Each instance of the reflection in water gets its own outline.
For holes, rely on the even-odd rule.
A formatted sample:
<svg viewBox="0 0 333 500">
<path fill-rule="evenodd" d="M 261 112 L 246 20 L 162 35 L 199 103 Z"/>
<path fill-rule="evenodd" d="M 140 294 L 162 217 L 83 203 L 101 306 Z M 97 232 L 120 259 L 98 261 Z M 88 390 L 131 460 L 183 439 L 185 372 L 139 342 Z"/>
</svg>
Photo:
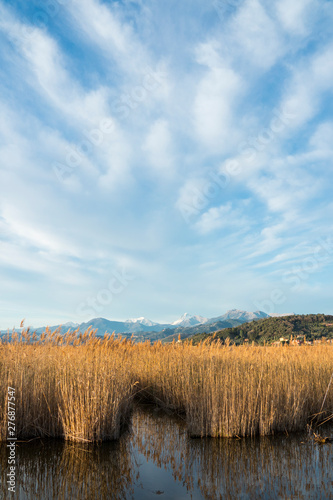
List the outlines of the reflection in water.
<svg viewBox="0 0 333 500">
<path fill-rule="evenodd" d="M 112 499 L 118 499 L 131 498 L 131 486 L 133 482 L 133 472 L 135 468 L 130 462 L 129 441 L 123 440 L 116 443 L 107 443 L 100 447 L 69 443 L 56 440 L 36 440 L 29 443 L 18 443 L 16 452 L 17 474 L 17 494 L 15 498 L 31 500 L 74 499 L 86 500 L 95 499 L 109 499 L 112 490 Z M 13 496 L 5 495 L 5 480 L 4 476 L 7 457 L 7 451 L 1 445 L 1 480 L 2 498 L 13 498 Z"/>
<path fill-rule="evenodd" d="M 153 417 L 146 413 L 136 415 L 133 422 L 135 430 L 132 440 L 135 449 L 159 466 L 171 471 L 174 480 L 183 482 L 189 490 L 200 490 L 202 497 L 197 498 L 213 499 L 228 498 L 234 499 L 243 498 L 257 499 L 296 498 L 333 499 L 333 446 L 329 444 L 321 446 L 308 439 L 307 435 L 281 436 L 273 438 L 239 439 L 216 439 L 212 438 L 196 439 L 188 439 L 184 425 L 175 425 L 173 420 L 163 415 Z"/>
<path fill-rule="evenodd" d="M 16 498 L 21 500 L 92 499 L 136 499 L 140 500 L 153 498 L 170 499 L 251 499 L 299 498 L 328 499 L 333 498 L 333 444 L 317 445 L 303 435 L 236 440 L 232 439 L 192 439 L 188 437 L 184 423 L 160 411 L 140 408 L 134 412 L 131 431 L 124 434 L 118 442 L 104 443 L 100 445 L 87 445 L 51 440 L 39 440 L 17 444 L 17 494 L 8 496 L 6 488 L 7 452 L 5 443 L 0 446 L 1 487 L 0 492 L 1 498 Z"/>
</svg>

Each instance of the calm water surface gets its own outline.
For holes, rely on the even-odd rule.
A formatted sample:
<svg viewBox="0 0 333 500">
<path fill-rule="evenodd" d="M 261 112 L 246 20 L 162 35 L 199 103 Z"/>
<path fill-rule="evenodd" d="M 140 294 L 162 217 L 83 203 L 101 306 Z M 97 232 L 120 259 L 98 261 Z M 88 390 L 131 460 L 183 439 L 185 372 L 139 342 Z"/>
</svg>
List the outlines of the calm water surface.
<svg viewBox="0 0 333 500">
<path fill-rule="evenodd" d="M 11 494 L 6 490 L 7 452 L 6 446 L 0 445 L 1 488 L 0 495 L 2 499 L 37 500 L 63 500 L 126 499 L 144 500 L 157 499 L 165 500 L 200 499 L 333 499 L 333 444 L 317 445 L 305 434 L 279 437 L 235 440 L 227 439 L 192 439 L 187 436 L 185 425 L 181 420 L 147 408 L 135 410 L 131 428 L 117 443 L 107 443 L 97 446 L 65 443 L 57 440 L 38 440 L 17 444 L 17 494 Z M 333 429 L 326 429 L 324 435 L 333 435 Z"/>
</svg>

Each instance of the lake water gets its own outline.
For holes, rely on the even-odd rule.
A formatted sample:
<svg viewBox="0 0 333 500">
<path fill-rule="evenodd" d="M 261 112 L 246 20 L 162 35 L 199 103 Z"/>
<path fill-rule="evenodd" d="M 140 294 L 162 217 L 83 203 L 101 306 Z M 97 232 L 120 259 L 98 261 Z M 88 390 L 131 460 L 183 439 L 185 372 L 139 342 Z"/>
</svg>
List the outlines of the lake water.
<svg viewBox="0 0 333 500">
<path fill-rule="evenodd" d="M 333 499 L 333 444 L 317 445 L 306 433 L 254 439 L 189 439 L 183 420 L 146 407 L 134 411 L 131 427 L 118 442 L 106 443 L 97 446 L 66 443 L 59 440 L 34 440 L 27 443 L 18 442 L 16 451 L 17 475 L 16 495 L 6 491 L 7 449 L 5 445 L 0 446 L 1 485 L 0 492 L 1 499 L 38 500 L 54 500 L 133 499 L 142 500 L 159 499 L 164 500 L 201 499 L 311 499 L 316 500 Z M 333 429 L 327 429 L 323 433 L 332 437 Z"/>
</svg>

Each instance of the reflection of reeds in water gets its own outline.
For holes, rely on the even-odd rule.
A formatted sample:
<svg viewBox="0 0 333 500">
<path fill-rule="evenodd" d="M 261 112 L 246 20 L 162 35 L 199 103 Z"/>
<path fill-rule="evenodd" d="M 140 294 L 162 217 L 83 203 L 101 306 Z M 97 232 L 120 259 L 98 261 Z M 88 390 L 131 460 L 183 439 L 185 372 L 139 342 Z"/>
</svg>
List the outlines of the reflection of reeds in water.
<svg viewBox="0 0 333 500">
<path fill-rule="evenodd" d="M 331 470 L 332 452 L 330 446 L 318 455 L 316 446 L 311 439 L 302 444 L 300 436 L 289 437 L 283 436 L 272 438 L 265 437 L 254 440 L 249 438 L 243 440 L 189 439 L 184 429 L 184 424 L 161 413 L 140 410 L 134 413 L 133 420 L 134 433 L 132 439 L 132 446 L 157 466 L 171 471 L 174 480 L 183 483 L 189 492 L 199 489 L 205 499 L 216 500 L 227 498 L 253 498 L 257 499 L 278 498 L 308 498 L 307 493 L 311 492 L 311 498 L 332 498 Z"/>
<path fill-rule="evenodd" d="M 225 439 L 192 439 L 188 437 L 185 422 L 164 413 L 140 407 L 134 410 L 131 431 L 123 434 L 120 440 L 97 445 L 49 440 L 43 441 L 36 439 L 29 443 L 18 443 L 17 454 L 17 490 L 21 492 L 16 500 L 66 500 L 70 499 L 91 500 L 123 500 L 136 497 L 134 493 L 141 493 L 140 499 L 146 499 L 145 484 L 141 490 L 140 461 L 142 465 L 142 454 L 149 461 L 166 471 L 163 488 L 165 498 L 171 497 L 165 486 L 172 483 L 172 478 L 193 494 L 199 490 L 206 500 L 218 500 L 226 498 L 253 498 L 257 499 L 278 498 L 332 498 L 331 465 L 333 452 L 331 446 L 318 446 L 310 439 L 303 443 L 304 436 L 264 438 L 235 440 Z M 8 452 L 4 443 L 0 447 L 0 498 L 7 498 L 6 480 Z M 156 484 L 156 490 L 161 486 Z"/>
<path fill-rule="evenodd" d="M 128 439 L 122 439 L 114 443 L 106 443 L 102 446 L 79 443 L 71 443 L 52 440 L 42 441 L 38 440 L 28 443 L 18 443 L 17 452 L 17 482 L 18 500 L 67 500 L 71 499 L 90 500 L 124 500 L 132 497 L 132 487 L 134 479 L 134 467 L 133 460 L 130 454 L 130 444 Z M 1 476 L 0 498 L 8 498 L 5 473 L 8 473 L 7 460 L 8 456 L 6 448 L 3 444 L 0 448 L 0 462 Z"/>
<path fill-rule="evenodd" d="M 132 437 L 131 442 L 133 451 L 137 450 L 145 456 L 147 460 L 153 461 L 158 467 L 171 470 L 172 475 L 175 481 L 179 481 L 185 483 L 187 491 L 192 491 L 194 486 L 193 467 L 193 458 L 189 452 L 190 443 L 187 436 L 186 425 L 184 421 L 169 413 L 160 412 L 147 405 L 140 407 L 133 413 L 132 424 Z"/>
<path fill-rule="evenodd" d="M 64 336 L 47 331 L 38 342 L 30 342 L 29 332 L 23 332 L 21 340 L 0 344 L 0 395 L 1 401 L 0 440 L 7 436 L 6 402 L 7 386 L 15 387 L 16 393 L 16 415 L 17 437 L 63 437 L 67 440 L 86 442 L 118 438 L 131 412 L 134 396 L 151 401 L 158 405 L 184 415 L 190 434 L 196 436 L 242 436 L 267 435 L 281 431 L 293 431 L 304 429 L 310 416 L 316 414 L 317 423 L 333 414 L 333 384 L 329 387 L 333 366 L 332 345 L 288 347 L 222 346 L 216 343 L 194 346 L 190 343 L 154 344 L 148 342 L 136 344 L 129 340 L 116 339 L 107 335 L 102 339 L 97 339 L 89 329 L 84 335 L 74 332 Z"/>
</svg>

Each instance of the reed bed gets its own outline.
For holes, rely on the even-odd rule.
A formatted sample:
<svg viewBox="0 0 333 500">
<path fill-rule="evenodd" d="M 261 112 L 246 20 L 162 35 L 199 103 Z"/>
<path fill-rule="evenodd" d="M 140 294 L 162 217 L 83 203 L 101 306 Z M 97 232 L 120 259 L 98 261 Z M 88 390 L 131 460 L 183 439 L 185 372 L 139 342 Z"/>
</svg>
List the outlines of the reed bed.
<svg viewBox="0 0 333 500">
<path fill-rule="evenodd" d="M 127 422 L 132 408 L 133 389 L 134 385 L 133 374 L 130 369 L 130 358 L 127 354 L 127 342 L 107 336 L 102 340 L 95 338 L 95 332 L 89 330 L 82 336 L 76 331 L 63 336 L 46 331 L 38 341 L 32 340 L 27 332 L 9 342 L 0 344 L 0 380 L 1 410 L 0 439 L 6 439 L 7 433 L 7 387 L 15 388 L 16 402 L 16 435 L 21 438 L 44 437 L 61 437 L 73 441 L 99 441 L 119 438 L 122 429 Z"/>
<path fill-rule="evenodd" d="M 231 346 L 204 342 L 196 346 L 189 342 L 164 344 L 137 343 L 105 334 L 103 339 L 97 338 L 94 331 L 89 330 L 82 335 L 77 331 L 63 335 L 46 331 L 39 340 L 33 339 L 28 331 L 0 344 L 0 441 L 7 438 L 7 387 L 14 387 L 16 392 L 16 435 L 21 438 L 42 437 L 61 437 L 67 440 L 92 442 L 118 438 L 129 419 L 133 407 L 134 399 L 148 401 L 180 415 L 185 419 L 189 433 L 193 436 L 236 437 L 262 435 L 303 430 L 310 421 L 320 424 L 333 416 L 333 345 L 271 347 L 267 346 Z"/>
</svg>

